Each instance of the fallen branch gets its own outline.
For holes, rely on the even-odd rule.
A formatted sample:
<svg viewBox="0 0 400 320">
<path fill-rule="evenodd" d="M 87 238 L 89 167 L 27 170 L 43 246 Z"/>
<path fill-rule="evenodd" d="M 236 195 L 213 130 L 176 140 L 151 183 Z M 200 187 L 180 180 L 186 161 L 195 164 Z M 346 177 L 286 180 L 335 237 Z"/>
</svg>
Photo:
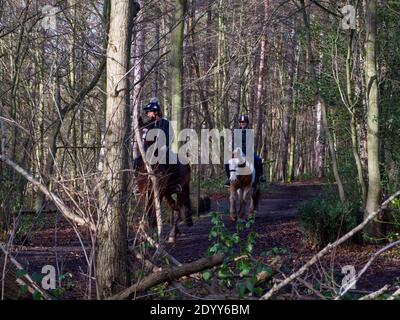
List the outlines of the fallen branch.
<svg viewBox="0 0 400 320">
<path fill-rule="evenodd" d="M 319 252 L 310 260 L 305 264 L 296 272 L 291 275 L 283 281 L 277 285 L 274 285 L 266 294 L 261 297 L 262 301 L 271 298 L 274 294 L 287 285 L 300 276 L 306 271 L 321 258 L 331 251 L 333 249 L 342 243 L 348 240 L 358 232 L 364 229 L 364 227 L 378 215 L 381 211 L 381 210 L 386 208 L 391 201 L 400 195 L 400 191 L 397 191 L 384 202 L 382 204 L 377 210 L 369 215 L 363 222 L 343 236 L 332 244 L 329 244 L 323 249 Z"/>
<path fill-rule="evenodd" d="M 371 300 L 376 298 L 386 292 L 390 287 L 389 285 L 385 285 L 385 286 L 378 290 L 360 298 L 359 300 Z"/>
<path fill-rule="evenodd" d="M 0 242 L 0 265 L 8 260 L 11 262 L 12 266 L 4 266 L 8 271 L 3 274 L 5 283 L 5 292 L 3 292 L 5 298 L 12 299 L 17 298 L 18 293 L 21 286 L 26 285 L 29 293 L 33 294 L 38 291 L 45 300 L 51 300 L 51 297 L 43 290 L 38 286 L 28 274 L 24 274 L 23 276 L 19 277 L 17 275 L 17 270 L 24 270 L 22 266 L 10 255 Z M 2 253 L 6 257 L 7 255 L 7 259 L 2 259 Z"/>
<path fill-rule="evenodd" d="M 186 264 L 170 269 L 166 269 L 159 272 L 154 273 L 141 280 L 138 284 L 135 284 L 110 298 L 108 300 L 118 300 L 127 299 L 134 294 L 138 292 L 144 291 L 158 284 L 168 281 L 173 281 L 182 277 L 208 269 L 218 265 L 222 264 L 223 260 L 223 255 L 217 254 L 209 257 L 202 258 L 191 263 Z"/>
<path fill-rule="evenodd" d="M 400 288 L 394 292 L 387 300 L 393 300 L 399 297 L 400 297 Z"/>
<path fill-rule="evenodd" d="M 38 181 L 30 174 L 25 170 L 17 164 L 12 161 L 5 156 L 0 153 L 0 161 L 3 161 L 35 186 L 45 195 L 52 200 L 55 205 L 64 216 L 68 219 L 80 225 L 88 225 L 93 231 L 97 230 L 93 224 L 90 220 L 81 217 L 72 212 L 59 197 L 52 192 L 43 184 Z"/>
</svg>

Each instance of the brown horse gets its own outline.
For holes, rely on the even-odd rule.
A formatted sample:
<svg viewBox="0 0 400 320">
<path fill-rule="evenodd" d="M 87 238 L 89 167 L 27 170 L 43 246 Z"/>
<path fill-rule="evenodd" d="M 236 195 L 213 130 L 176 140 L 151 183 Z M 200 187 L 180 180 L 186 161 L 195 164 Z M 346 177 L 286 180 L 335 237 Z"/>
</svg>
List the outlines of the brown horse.
<svg viewBox="0 0 400 320">
<path fill-rule="evenodd" d="M 188 226 L 193 226 L 190 196 L 190 191 L 191 169 L 189 165 L 184 165 L 179 163 L 174 165 L 168 164 L 158 164 L 152 165 L 153 174 L 157 177 L 160 199 L 160 204 L 165 197 L 170 211 L 170 229 L 168 238 L 168 242 L 174 243 L 179 232 L 178 225 L 179 221 L 185 221 Z M 137 186 L 145 206 L 145 210 L 148 220 L 150 226 L 155 228 L 157 225 L 153 186 L 150 178 L 148 175 L 144 162 L 142 161 L 137 170 L 136 179 Z M 178 184 L 181 186 L 181 191 L 177 192 L 176 188 Z M 173 197 L 173 194 L 176 194 L 176 201 Z"/>
<path fill-rule="evenodd" d="M 255 178 L 255 168 L 251 164 L 247 162 L 241 149 L 242 148 L 236 148 L 233 152 L 233 158 L 229 160 L 230 180 L 230 217 L 232 221 L 236 221 L 238 214 L 240 219 L 245 219 L 254 213 L 254 209 L 257 207 L 259 198 L 259 185 Z M 239 199 L 239 211 L 237 211 L 237 199 Z M 249 207 L 246 209 L 248 203 L 249 201 Z M 240 170 L 244 172 L 239 172 Z"/>
</svg>

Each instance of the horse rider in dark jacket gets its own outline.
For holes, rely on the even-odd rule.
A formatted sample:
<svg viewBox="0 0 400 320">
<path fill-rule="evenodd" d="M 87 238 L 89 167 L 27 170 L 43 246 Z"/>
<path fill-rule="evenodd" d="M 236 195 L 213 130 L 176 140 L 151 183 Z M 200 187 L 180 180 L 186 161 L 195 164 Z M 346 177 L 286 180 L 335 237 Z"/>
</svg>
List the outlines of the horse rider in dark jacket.
<svg viewBox="0 0 400 320">
<path fill-rule="evenodd" d="M 160 106 L 158 102 L 157 98 L 152 98 L 150 102 L 144 107 L 144 111 L 146 115 L 147 119 L 147 123 L 143 126 L 143 134 L 142 139 L 144 143 L 145 150 L 146 152 L 150 144 L 146 140 L 146 136 L 148 132 L 152 129 L 159 129 L 163 131 L 165 135 L 166 139 L 166 144 L 157 150 L 166 154 L 166 164 L 160 164 L 176 169 L 178 164 L 169 164 L 169 150 L 173 140 L 174 134 L 173 129 L 170 123 L 167 119 L 163 117 Z M 134 160 L 133 167 L 136 172 L 138 170 L 142 162 L 142 158 L 140 154 L 137 150 L 137 146 L 134 146 L 134 151 L 138 156 Z M 177 184 L 175 192 L 181 192 L 181 186 Z"/>
<path fill-rule="evenodd" d="M 247 115 L 241 115 L 239 118 L 239 126 L 241 130 L 242 138 L 242 144 L 241 148 L 244 155 L 246 155 L 246 130 L 249 129 L 249 119 Z M 262 160 L 255 152 L 254 154 L 254 165 L 256 173 L 256 181 L 258 181 L 262 183 L 266 183 L 266 179 L 263 173 L 263 169 Z M 228 178 L 226 182 L 225 181 L 225 186 L 229 186 L 230 182 L 229 177 L 230 177 L 229 164 L 225 164 L 225 170 Z M 234 147 L 234 140 L 232 144 Z"/>
</svg>

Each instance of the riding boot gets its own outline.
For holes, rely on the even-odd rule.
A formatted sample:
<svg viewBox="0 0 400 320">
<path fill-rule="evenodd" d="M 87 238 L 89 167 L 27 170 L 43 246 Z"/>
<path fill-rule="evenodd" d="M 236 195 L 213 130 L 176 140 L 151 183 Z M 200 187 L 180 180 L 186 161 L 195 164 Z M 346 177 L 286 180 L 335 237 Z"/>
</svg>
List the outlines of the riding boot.
<svg viewBox="0 0 400 320">
<path fill-rule="evenodd" d="M 258 155 L 255 159 L 256 161 L 255 165 L 256 169 L 256 181 L 261 183 L 265 183 L 266 182 L 266 178 L 263 173 L 263 167 L 261 158 L 258 157 Z"/>
<path fill-rule="evenodd" d="M 182 165 L 178 159 L 178 163 L 170 163 L 169 155 L 169 151 L 167 149 L 166 154 L 166 164 L 162 164 L 163 168 L 164 168 L 166 173 L 172 177 L 176 176 L 175 177 L 179 175 L 180 166 Z M 172 194 L 177 194 L 182 193 L 182 187 L 180 184 L 176 184 L 172 182 L 172 183 L 169 184 L 168 188 Z"/>
<path fill-rule="evenodd" d="M 256 177 L 258 182 L 260 183 L 264 183 L 266 182 L 266 178 L 263 173 L 263 167 L 261 163 L 256 171 L 258 171 L 257 177 Z"/>
</svg>

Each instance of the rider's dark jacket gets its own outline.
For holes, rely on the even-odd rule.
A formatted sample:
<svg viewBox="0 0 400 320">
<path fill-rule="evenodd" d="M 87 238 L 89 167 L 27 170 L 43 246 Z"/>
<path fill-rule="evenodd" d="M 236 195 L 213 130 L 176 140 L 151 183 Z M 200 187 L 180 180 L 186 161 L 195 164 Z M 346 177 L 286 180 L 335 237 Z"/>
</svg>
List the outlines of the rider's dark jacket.
<svg viewBox="0 0 400 320">
<path fill-rule="evenodd" d="M 234 129 L 236 130 L 240 130 L 241 132 L 241 138 L 242 136 L 241 143 L 241 148 L 244 155 L 246 155 L 247 148 L 246 131 L 250 129 Z M 232 145 L 232 149 L 235 149 L 235 138 L 234 140 L 235 135 L 233 131 Z"/>
<path fill-rule="evenodd" d="M 144 141 L 146 138 L 146 136 L 149 130 L 154 129 L 159 129 L 163 131 L 165 135 L 166 139 L 166 147 L 169 148 L 173 140 L 174 135 L 172 127 L 167 119 L 163 118 L 161 118 L 161 119 L 149 122 L 149 123 L 144 126 L 145 129 L 147 129 L 143 137 Z M 149 146 L 148 142 L 144 144 L 146 145 L 144 146 Z"/>
</svg>

